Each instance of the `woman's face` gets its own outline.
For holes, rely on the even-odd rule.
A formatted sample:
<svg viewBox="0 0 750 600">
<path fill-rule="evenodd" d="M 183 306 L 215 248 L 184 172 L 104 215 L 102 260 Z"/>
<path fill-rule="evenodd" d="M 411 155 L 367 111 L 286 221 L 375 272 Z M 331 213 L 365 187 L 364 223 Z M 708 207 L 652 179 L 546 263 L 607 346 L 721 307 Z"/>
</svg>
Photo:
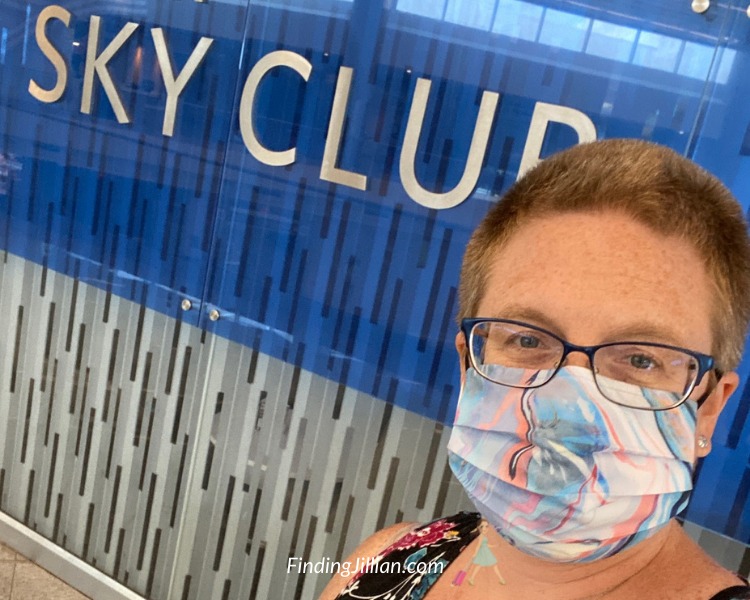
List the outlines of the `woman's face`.
<svg viewBox="0 0 750 600">
<path fill-rule="evenodd" d="M 497 253 L 487 280 L 487 286 L 476 316 L 516 319 L 540 326 L 575 344 L 590 345 L 626 340 L 651 341 L 687 348 L 707 354 L 712 352 L 711 318 L 713 305 L 712 282 L 696 250 L 688 243 L 675 237 L 666 237 L 620 213 L 610 211 L 602 213 L 568 213 L 540 218 L 522 225 Z M 719 412 L 738 383 L 737 375 L 730 373 L 725 375 L 699 412 L 697 433 L 710 440 Z M 588 358 L 575 352 L 567 358 L 567 365 L 588 366 Z M 697 398 L 707 389 L 707 375 L 692 396 Z M 460 333 L 457 338 L 459 353 L 465 352 L 465 341 Z M 707 454 L 709 448 L 695 447 L 698 457 Z"/>
</svg>

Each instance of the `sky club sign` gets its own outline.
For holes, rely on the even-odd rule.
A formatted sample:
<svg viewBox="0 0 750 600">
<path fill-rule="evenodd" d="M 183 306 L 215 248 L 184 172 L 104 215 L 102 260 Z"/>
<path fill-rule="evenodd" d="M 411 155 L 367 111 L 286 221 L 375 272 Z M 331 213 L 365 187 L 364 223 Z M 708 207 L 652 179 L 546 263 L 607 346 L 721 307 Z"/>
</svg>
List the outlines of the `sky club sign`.
<svg viewBox="0 0 750 600">
<path fill-rule="evenodd" d="M 415 170 L 416 155 L 431 89 L 431 80 L 418 77 L 414 90 L 400 153 L 399 168 L 401 183 L 409 197 L 419 204 L 435 209 L 451 208 L 465 201 L 476 188 L 500 97 L 498 92 L 483 91 L 463 172 L 457 184 L 446 192 L 429 191 L 418 181 Z M 239 125 L 245 147 L 257 161 L 272 166 L 286 166 L 295 162 L 297 149 L 273 150 L 263 145 L 257 135 L 256 122 L 263 117 L 255 110 L 256 94 L 265 76 L 276 69 L 290 69 L 306 82 L 312 76 L 313 66 L 302 54 L 278 49 L 265 55 L 253 65 L 244 82 L 239 109 Z M 128 21 L 106 46 L 100 39 L 101 17 L 92 14 L 89 21 L 80 109 L 81 113 L 92 114 L 96 86 L 101 85 L 119 123 L 128 125 L 131 121 L 107 65 L 130 41 L 141 24 Z M 175 69 L 171 56 L 167 36 L 162 28 L 154 27 L 149 32 L 166 92 L 161 134 L 172 137 L 180 106 L 180 97 L 216 42 L 213 38 L 202 36 L 183 66 Z M 368 186 L 367 174 L 346 170 L 338 166 L 354 69 L 342 65 L 338 74 L 320 171 L 322 180 L 364 191 Z M 41 10 L 36 20 L 35 33 L 37 46 L 55 71 L 54 86 L 44 88 L 32 78 L 28 84 L 28 92 L 40 102 L 55 103 L 63 97 L 68 87 L 68 65 L 64 49 L 55 46 L 48 35 L 48 27 L 71 27 L 72 13 L 60 5 L 51 5 Z M 518 171 L 521 175 L 539 161 L 544 137 L 550 122 L 562 123 L 574 129 L 580 142 L 596 140 L 595 125 L 582 111 L 559 105 L 537 102 L 534 108 Z"/>
</svg>

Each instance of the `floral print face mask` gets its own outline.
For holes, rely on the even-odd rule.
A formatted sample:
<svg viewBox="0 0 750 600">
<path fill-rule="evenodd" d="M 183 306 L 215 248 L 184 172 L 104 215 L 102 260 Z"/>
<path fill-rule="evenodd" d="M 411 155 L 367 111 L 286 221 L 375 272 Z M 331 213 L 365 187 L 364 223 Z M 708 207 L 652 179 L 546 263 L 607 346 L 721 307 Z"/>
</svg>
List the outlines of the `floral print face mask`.
<svg viewBox="0 0 750 600">
<path fill-rule="evenodd" d="M 583 562 L 610 556 L 652 535 L 686 507 L 692 488 L 696 418 L 696 404 L 690 400 L 675 408 L 664 411 L 639 410 L 614 404 L 602 396 L 588 367 L 563 367 L 550 382 L 537 389 L 517 389 L 494 384 L 468 368 L 448 446 L 450 466 L 476 507 L 508 542 L 530 555 L 557 562 Z M 663 393 L 614 382 L 628 394 L 641 393 L 645 396 Z"/>
</svg>

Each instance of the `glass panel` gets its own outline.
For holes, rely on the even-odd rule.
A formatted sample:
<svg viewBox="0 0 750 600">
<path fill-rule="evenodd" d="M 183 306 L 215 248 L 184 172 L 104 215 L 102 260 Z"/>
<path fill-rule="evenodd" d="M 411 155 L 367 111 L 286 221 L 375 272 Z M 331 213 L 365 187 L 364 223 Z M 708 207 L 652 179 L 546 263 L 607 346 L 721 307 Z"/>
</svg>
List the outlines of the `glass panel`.
<svg viewBox="0 0 750 600">
<path fill-rule="evenodd" d="M 241 81 L 267 55 L 280 47 L 308 60 L 312 70 L 307 81 L 288 63 L 275 69 L 259 85 L 251 117 L 260 143 L 272 152 L 296 149 L 291 164 L 273 165 L 266 154 L 251 154 L 238 128 L 226 147 L 228 164 L 217 215 L 212 265 L 204 301 L 221 314 L 219 321 L 202 323 L 215 348 L 212 373 L 205 383 L 209 401 L 201 437 L 205 455 L 191 492 L 192 529 L 184 533 L 186 551 L 176 568 L 177 580 L 201 571 L 189 590 L 200 598 L 220 594 L 223 578 L 255 573 L 258 596 L 315 598 L 328 578 L 287 572 L 288 558 L 341 560 L 371 531 L 402 518 L 422 522 L 470 505 L 445 470 L 445 446 L 458 392 L 459 373 L 453 345 L 458 271 L 468 235 L 495 197 L 515 181 L 537 101 L 579 110 L 592 120 L 600 137 L 645 137 L 685 151 L 701 108 L 701 81 L 678 73 L 676 58 L 669 73 L 633 62 L 639 36 L 652 34 L 657 21 L 660 44 L 676 39 L 709 45 L 721 36 L 720 22 L 707 23 L 689 10 L 615 14 L 594 6 L 562 9 L 502 0 L 497 7 L 491 32 L 481 27 L 490 5 L 398 2 L 393 8 L 362 0 L 332 17 L 296 10 L 277 11 L 259 5 L 251 8 L 248 49 L 243 58 Z M 478 172 L 474 194 L 451 208 L 431 208 L 416 201 L 407 190 L 405 164 L 412 164 L 417 185 L 432 193 L 453 191 L 463 174 L 484 90 L 501 94 L 486 152 Z M 218 543 L 225 506 L 229 506 L 223 549 L 235 558 L 229 572 L 204 572 L 204 540 L 212 550 Z M 430 87 L 419 141 L 404 143 L 417 84 Z M 562 122 L 548 127 L 541 156 L 576 142 L 577 132 Z M 612 52 L 588 52 L 602 47 L 608 38 Z M 711 64 L 701 64 L 707 78 Z"/>
<path fill-rule="evenodd" d="M 0 2 L 0 22 L 4 26 L 0 51 L 0 248 L 0 299 L 19 342 L 15 366 L 5 360 L 14 353 L 12 343 L 0 349 L 3 389 L 0 398 L 0 509 L 142 595 L 155 598 L 170 598 L 171 573 L 178 547 L 203 398 L 212 352 L 197 328 L 222 177 L 247 14 L 246 2 L 60 2 Z M 64 61 L 68 79 L 59 98 L 41 102 L 27 90 L 31 79 L 43 90 L 53 91 L 59 75 L 33 34 L 41 14 L 51 17 L 43 30 Z M 128 37 L 110 60 L 93 71 L 91 107 L 84 99 L 87 48 L 98 28 L 98 57 L 122 31 Z M 163 134 L 167 101 L 165 77 L 170 62 L 173 76 L 185 73 L 171 134 Z M 192 77 L 187 78 L 186 63 L 203 36 L 212 40 Z M 106 93 L 101 82 L 111 76 L 114 92 Z M 157 47 L 164 50 L 161 67 Z"/>
<path fill-rule="evenodd" d="M 750 127 L 750 106 L 747 101 L 750 90 L 750 81 L 740 74 L 746 72 L 750 64 L 750 48 L 746 42 L 750 33 L 750 21 L 744 13 L 745 6 L 741 5 L 726 22 L 725 42 L 716 53 L 703 100 L 706 107 L 688 150 L 690 156 L 727 184 L 744 207 L 746 214 L 750 208 Z M 750 454 L 750 442 L 747 432 L 750 363 L 747 350 L 737 370 L 741 379 L 740 386 L 729 400 L 721 416 L 712 440 L 712 450 L 701 466 L 700 475 L 688 512 L 689 519 L 746 543 L 750 537 L 750 504 L 747 500 L 750 481 L 747 465 Z M 708 52 L 692 43 L 686 50 L 687 60 L 707 60 Z M 680 70 L 689 72 L 691 67 L 688 61 Z"/>
</svg>

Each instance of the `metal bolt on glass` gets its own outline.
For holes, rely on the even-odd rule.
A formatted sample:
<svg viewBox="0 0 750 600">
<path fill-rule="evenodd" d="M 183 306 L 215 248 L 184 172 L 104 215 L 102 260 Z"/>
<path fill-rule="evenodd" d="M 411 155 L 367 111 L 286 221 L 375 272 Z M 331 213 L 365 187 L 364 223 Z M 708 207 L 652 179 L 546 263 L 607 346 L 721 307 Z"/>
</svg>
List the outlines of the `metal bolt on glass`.
<svg viewBox="0 0 750 600">
<path fill-rule="evenodd" d="M 188 311 L 192 309 L 192 302 L 188 299 L 183 299 L 181 303 L 181 307 L 183 311 Z"/>
<path fill-rule="evenodd" d="M 220 314 L 218 310 L 216 309 L 212 309 L 209 313 L 209 319 L 214 322 L 218 321 L 220 318 Z"/>
<path fill-rule="evenodd" d="M 697 13 L 701 14 L 707 11 L 710 5 L 710 0 L 693 0 L 691 6 L 692 10 Z"/>
</svg>

